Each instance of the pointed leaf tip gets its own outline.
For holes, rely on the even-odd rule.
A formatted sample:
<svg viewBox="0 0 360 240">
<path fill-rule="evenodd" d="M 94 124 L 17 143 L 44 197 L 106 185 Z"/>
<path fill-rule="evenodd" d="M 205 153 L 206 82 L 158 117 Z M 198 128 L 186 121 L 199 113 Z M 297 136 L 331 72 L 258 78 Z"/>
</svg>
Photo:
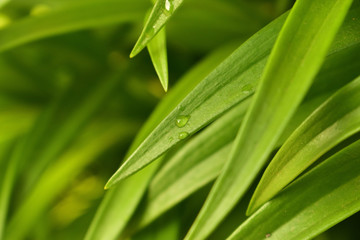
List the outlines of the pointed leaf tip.
<svg viewBox="0 0 360 240">
<path fill-rule="evenodd" d="M 166 37 L 165 28 L 163 28 L 149 43 L 147 46 L 148 51 L 152 62 L 158 77 L 165 92 L 167 92 L 168 86 L 168 78 L 169 80 L 168 73 L 167 51 L 166 46 Z"/>
<path fill-rule="evenodd" d="M 168 20 L 172 17 L 174 13 L 177 9 L 183 2 L 183 0 L 174 0 L 170 1 L 166 0 L 157 0 L 151 12 L 149 17 L 148 17 L 144 27 L 133 49 L 131 56 L 135 56 L 145 48 L 148 44 L 158 33 L 166 24 Z"/>
<path fill-rule="evenodd" d="M 138 49 L 137 45 L 135 45 L 131 52 L 129 56 L 130 58 L 134 58 L 142 49 L 138 50 Z"/>
</svg>

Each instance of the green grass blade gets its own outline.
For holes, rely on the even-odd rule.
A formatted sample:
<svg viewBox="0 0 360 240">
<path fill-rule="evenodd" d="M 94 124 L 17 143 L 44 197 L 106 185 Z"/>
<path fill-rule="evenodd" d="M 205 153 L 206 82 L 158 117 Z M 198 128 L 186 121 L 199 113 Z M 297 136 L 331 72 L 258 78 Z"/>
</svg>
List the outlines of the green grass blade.
<svg viewBox="0 0 360 240">
<path fill-rule="evenodd" d="M 88 240 L 92 239 L 96 240 L 104 236 L 107 239 L 116 239 L 120 234 L 136 208 L 142 197 L 150 180 L 161 161 L 158 159 L 155 163 L 146 168 L 142 171 L 130 177 L 108 191 L 97 212 L 87 233 L 86 238 Z M 169 92 L 159 104 L 137 135 L 128 153 L 129 154 L 135 150 L 146 137 L 157 125 L 196 85 L 204 77 L 235 49 L 235 44 L 229 44 L 215 51 L 196 66 L 180 80 L 176 86 Z"/>
<path fill-rule="evenodd" d="M 144 167 L 171 147 L 183 140 L 183 138 L 196 132 L 233 106 L 245 99 L 254 92 L 255 87 L 263 69 L 268 54 L 284 21 L 284 16 L 261 31 L 240 47 L 214 70 L 203 79 L 173 110 L 142 143 L 139 147 L 110 179 L 107 185 L 109 187 Z M 261 45 L 255 52 L 253 46 Z M 223 79 L 220 85 L 219 79 Z"/>
<path fill-rule="evenodd" d="M 224 156 L 230 148 L 231 143 L 236 135 L 236 131 L 239 127 L 243 117 L 249 104 L 248 99 L 237 106 L 219 119 L 197 136 L 192 139 L 173 156 L 167 162 L 156 175 L 149 186 L 149 192 L 147 197 L 148 203 L 139 223 L 139 227 L 145 226 L 161 214 L 192 193 L 206 184 L 217 176 L 223 165 Z M 218 138 L 211 138 L 215 133 Z"/>
<path fill-rule="evenodd" d="M 255 95 L 233 147 L 230 158 L 211 191 L 208 198 L 185 239 L 205 239 L 216 227 L 230 211 L 248 188 L 265 163 L 276 142 L 307 91 L 320 68 L 330 45 L 343 21 L 352 1 L 337 1 L 309 0 L 300 0 L 295 3 L 281 31 L 270 56 L 262 77 L 259 89 Z"/>
<path fill-rule="evenodd" d="M 139 223 L 139 229 L 147 225 L 163 213 L 190 195 L 216 178 L 219 174 L 229 154 L 238 129 L 242 120 L 250 99 L 235 107 L 207 128 L 192 139 L 171 157 L 155 176 L 150 185 L 145 209 L 141 216 L 141 220 Z M 312 99 L 301 105 L 284 132 L 286 136 L 283 136 L 276 146 L 280 146 L 287 137 L 288 133 L 292 132 L 303 120 L 327 98 L 327 95 Z M 215 134 L 218 138 L 212 138 Z"/>
<path fill-rule="evenodd" d="M 161 83 L 165 91 L 166 93 L 168 89 L 168 63 L 167 59 L 166 40 L 166 35 L 165 28 L 164 28 L 151 40 L 147 46 L 148 51 L 152 61 L 153 65 Z"/>
<path fill-rule="evenodd" d="M 343 140 L 357 132 L 360 131 L 360 78 L 358 78 L 340 90 L 330 98 L 307 119 L 302 124 L 290 137 L 276 155 L 266 170 L 254 194 L 249 206 L 248 213 L 252 213 L 264 203 L 273 197 L 322 155 Z"/>
<path fill-rule="evenodd" d="M 277 35 L 285 19 L 284 15 L 256 34 L 239 48 L 210 74 L 205 78 L 201 82 L 158 126 L 143 142 L 139 148 L 134 152 L 108 182 L 107 187 L 111 187 L 115 183 L 141 169 L 180 141 L 179 134 L 185 132 L 191 135 L 215 119 L 224 112 L 244 99 L 251 94 L 256 86 L 265 65 L 267 57 L 275 41 Z M 338 39 L 345 39 L 349 32 L 359 28 L 358 22 L 351 19 L 358 17 L 359 12 L 356 7 L 346 22 L 346 26 L 352 27 L 339 32 Z M 349 35 L 350 41 L 339 41 L 331 49 L 331 54 L 348 47 L 358 44 L 360 40 L 358 37 Z M 190 116 L 189 120 L 185 127 L 180 128 L 176 126 L 176 119 L 182 116 Z M 222 79 L 221 84 L 217 83 L 219 79 Z M 260 46 L 255 48 L 255 51 L 253 46 Z"/>
<path fill-rule="evenodd" d="M 85 236 L 85 240 L 94 240 L 101 239 L 116 240 L 125 227 L 140 201 L 148 185 L 149 180 L 153 175 L 161 161 L 158 161 L 144 169 L 144 170 L 134 175 L 122 182 L 117 186 L 107 192 L 99 207 L 95 216 Z"/>
<path fill-rule="evenodd" d="M 146 9 L 149 5 L 143 0 L 91 0 L 71 3 L 53 9 L 48 12 L 38 16 L 29 17 L 15 22 L 0 31 L 0 52 L 19 46 L 19 45 L 27 43 L 47 37 L 61 34 L 73 31 L 112 24 L 133 21 L 137 21 L 145 13 Z"/>
<path fill-rule="evenodd" d="M 166 23 L 173 14 L 183 2 L 183 0 L 157 0 L 143 29 L 141 34 L 134 47 L 129 57 L 135 57 L 154 37 L 161 29 Z"/>
<path fill-rule="evenodd" d="M 50 205 L 77 175 L 100 154 L 122 138 L 133 133 L 137 129 L 130 123 L 118 120 L 113 122 L 109 121 L 90 127 L 74 144 L 71 149 L 66 152 L 51 166 L 44 172 L 29 195 L 18 208 L 9 222 L 6 233 L 6 239 L 24 239 L 28 232 L 38 220 L 44 212 L 48 209 Z"/>
<path fill-rule="evenodd" d="M 157 174 L 149 187 L 148 202 L 139 224 L 139 228 L 145 226 L 162 213 L 214 179 L 220 171 L 226 157 L 226 153 L 229 152 L 230 146 L 242 118 L 237 116 L 242 113 L 236 107 L 217 120 L 205 130 L 192 139 L 175 154 Z M 332 54 L 325 62 L 322 69 L 318 75 L 305 101 L 299 108 L 287 126 L 275 147 L 279 147 L 302 122 L 321 104 L 335 91 L 340 87 L 339 83 L 345 84 L 352 79 L 354 74 L 356 75 L 360 66 L 360 46 L 353 46 Z M 216 141 L 208 141 L 215 135 L 217 136 Z M 199 179 L 194 183 L 189 179 Z M 222 143 L 222 134 L 225 138 Z M 341 76 L 341 82 L 337 81 Z M 226 139 L 228 134 L 230 139 Z"/>
<path fill-rule="evenodd" d="M 263 239 L 267 238 L 272 239 L 311 239 L 322 232 L 360 210 L 360 203 L 359 199 L 360 191 L 359 185 L 360 179 L 360 142 L 359 140 L 330 158 L 293 183 L 275 198 L 262 207 L 237 229 L 227 240 L 243 239 L 252 240 Z"/>
</svg>

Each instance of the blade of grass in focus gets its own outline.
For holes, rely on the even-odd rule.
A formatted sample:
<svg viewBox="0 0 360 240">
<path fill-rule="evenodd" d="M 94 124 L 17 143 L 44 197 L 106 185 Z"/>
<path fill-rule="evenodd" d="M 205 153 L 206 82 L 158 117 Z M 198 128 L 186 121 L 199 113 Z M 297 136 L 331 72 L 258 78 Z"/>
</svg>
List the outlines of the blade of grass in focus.
<svg viewBox="0 0 360 240">
<path fill-rule="evenodd" d="M 245 239 L 254 240 L 267 238 L 282 239 L 311 239 L 348 217 L 360 210 L 360 203 L 359 198 L 360 190 L 359 186 L 360 178 L 360 140 L 352 144 L 325 161 L 297 180 L 289 186 L 280 194 L 262 207 L 242 224 L 239 227 L 228 239 L 230 240 Z"/>
<path fill-rule="evenodd" d="M 200 239 L 205 239 L 218 225 L 231 210 L 249 187 L 265 163 L 276 142 L 280 136 L 284 128 L 305 95 L 324 60 L 327 52 L 351 5 L 352 1 L 298 0 L 291 11 L 279 35 L 264 71 L 259 88 L 249 109 L 233 146 L 229 159 L 211 191 L 206 202 L 188 233 L 185 239 L 189 240 Z"/>
<path fill-rule="evenodd" d="M 167 59 L 166 40 L 166 35 L 165 28 L 164 28 L 151 40 L 147 46 L 151 59 L 162 86 L 164 89 L 166 93 L 168 89 L 168 63 Z"/>
<path fill-rule="evenodd" d="M 143 195 L 150 180 L 162 159 L 158 159 L 155 163 L 146 168 L 142 171 L 126 179 L 113 189 L 108 190 L 86 234 L 86 240 L 96 240 L 103 237 L 110 240 L 118 237 L 124 228 L 127 222 L 134 212 L 139 202 Z M 129 154 L 133 151 L 167 114 L 185 97 L 187 93 L 191 91 L 201 79 L 205 76 L 235 49 L 235 45 L 232 44 L 222 47 L 206 58 L 185 75 L 178 83 L 165 97 L 159 104 L 137 135 L 128 153 Z M 138 186 L 135 189 L 134 185 Z"/>
<path fill-rule="evenodd" d="M 183 0 L 157 0 L 143 29 L 141 34 L 130 55 L 130 57 L 136 56 L 154 37 L 161 29 L 178 8 L 183 2 Z"/>
<path fill-rule="evenodd" d="M 253 93 L 265 65 L 267 57 L 281 28 L 286 16 L 282 16 L 270 24 L 243 44 L 230 56 L 204 79 L 198 85 L 157 127 L 143 142 L 112 177 L 107 184 L 108 188 L 147 165 L 163 153 L 183 140 L 180 136 L 184 137 L 195 133 L 229 109 Z M 358 8 L 355 8 L 346 20 L 345 30 L 339 32 L 336 43 L 332 46 L 329 57 L 333 53 L 349 47 L 358 44 L 360 40 L 356 35 L 351 35 L 354 29 L 359 29 L 359 25 L 353 19 L 357 18 L 359 13 Z M 176 122 L 181 120 L 186 123 L 185 126 L 178 127 Z M 253 46 L 260 46 L 254 50 Z M 217 79 L 222 79 L 220 84 Z"/>
<path fill-rule="evenodd" d="M 257 188 L 249 205 L 248 213 L 250 214 L 263 204 L 272 198 L 322 155 L 342 141 L 360 130 L 360 78 L 356 79 L 333 95 L 307 119 L 301 125 L 284 144 L 267 168 Z"/>
</svg>

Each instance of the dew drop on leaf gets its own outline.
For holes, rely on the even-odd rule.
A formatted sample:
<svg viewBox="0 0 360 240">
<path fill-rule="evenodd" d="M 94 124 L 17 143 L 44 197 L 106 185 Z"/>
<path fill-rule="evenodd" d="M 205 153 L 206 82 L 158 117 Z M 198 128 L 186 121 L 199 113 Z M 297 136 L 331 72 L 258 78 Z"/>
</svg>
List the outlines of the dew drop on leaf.
<svg viewBox="0 0 360 240">
<path fill-rule="evenodd" d="M 181 115 L 177 117 L 176 120 L 176 126 L 180 128 L 184 127 L 187 124 L 190 117 L 185 115 Z"/>
<path fill-rule="evenodd" d="M 168 15 L 172 14 L 172 13 L 174 9 L 174 7 L 172 1 L 174 0 L 165 0 L 164 11 L 164 13 Z"/>
<path fill-rule="evenodd" d="M 253 92 L 254 90 L 254 89 L 253 85 L 249 84 L 244 85 L 241 89 L 242 93 L 245 94 L 249 94 Z"/>
<path fill-rule="evenodd" d="M 189 135 L 187 132 L 183 132 L 179 133 L 179 136 L 178 136 L 180 140 L 187 138 Z"/>
</svg>

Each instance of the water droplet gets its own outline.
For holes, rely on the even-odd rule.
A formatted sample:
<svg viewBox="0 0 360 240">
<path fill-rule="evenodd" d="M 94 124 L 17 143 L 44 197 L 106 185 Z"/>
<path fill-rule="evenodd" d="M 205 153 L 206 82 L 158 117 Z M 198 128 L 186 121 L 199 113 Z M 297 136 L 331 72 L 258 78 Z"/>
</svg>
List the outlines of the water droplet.
<svg viewBox="0 0 360 240">
<path fill-rule="evenodd" d="M 253 85 L 249 84 L 244 85 L 241 89 L 242 93 L 245 94 L 249 94 L 253 92 L 254 90 L 254 89 Z"/>
<path fill-rule="evenodd" d="M 189 118 L 190 117 L 185 115 L 181 115 L 177 117 L 176 122 L 176 126 L 180 128 L 184 127 L 188 122 Z"/>
<path fill-rule="evenodd" d="M 169 0 L 166 0 L 165 3 L 165 8 L 168 12 L 169 10 L 170 12 L 171 4 Z"/>
<path fill-rule="evenodd" d="M 179 136 L 178 136 L 180 140 L 187 138 L 189 135 L 187 132 L 183 132 L 179 133 Z"/>
<path fill-rule="evenodd" d="M 165 4 L 163 10 L 164 14 L 168 15 L 168 16 L 172 14 L 174 10 L 174 7 L 172 1 L 174 0 L 165 0 Z"/>
</svg>

